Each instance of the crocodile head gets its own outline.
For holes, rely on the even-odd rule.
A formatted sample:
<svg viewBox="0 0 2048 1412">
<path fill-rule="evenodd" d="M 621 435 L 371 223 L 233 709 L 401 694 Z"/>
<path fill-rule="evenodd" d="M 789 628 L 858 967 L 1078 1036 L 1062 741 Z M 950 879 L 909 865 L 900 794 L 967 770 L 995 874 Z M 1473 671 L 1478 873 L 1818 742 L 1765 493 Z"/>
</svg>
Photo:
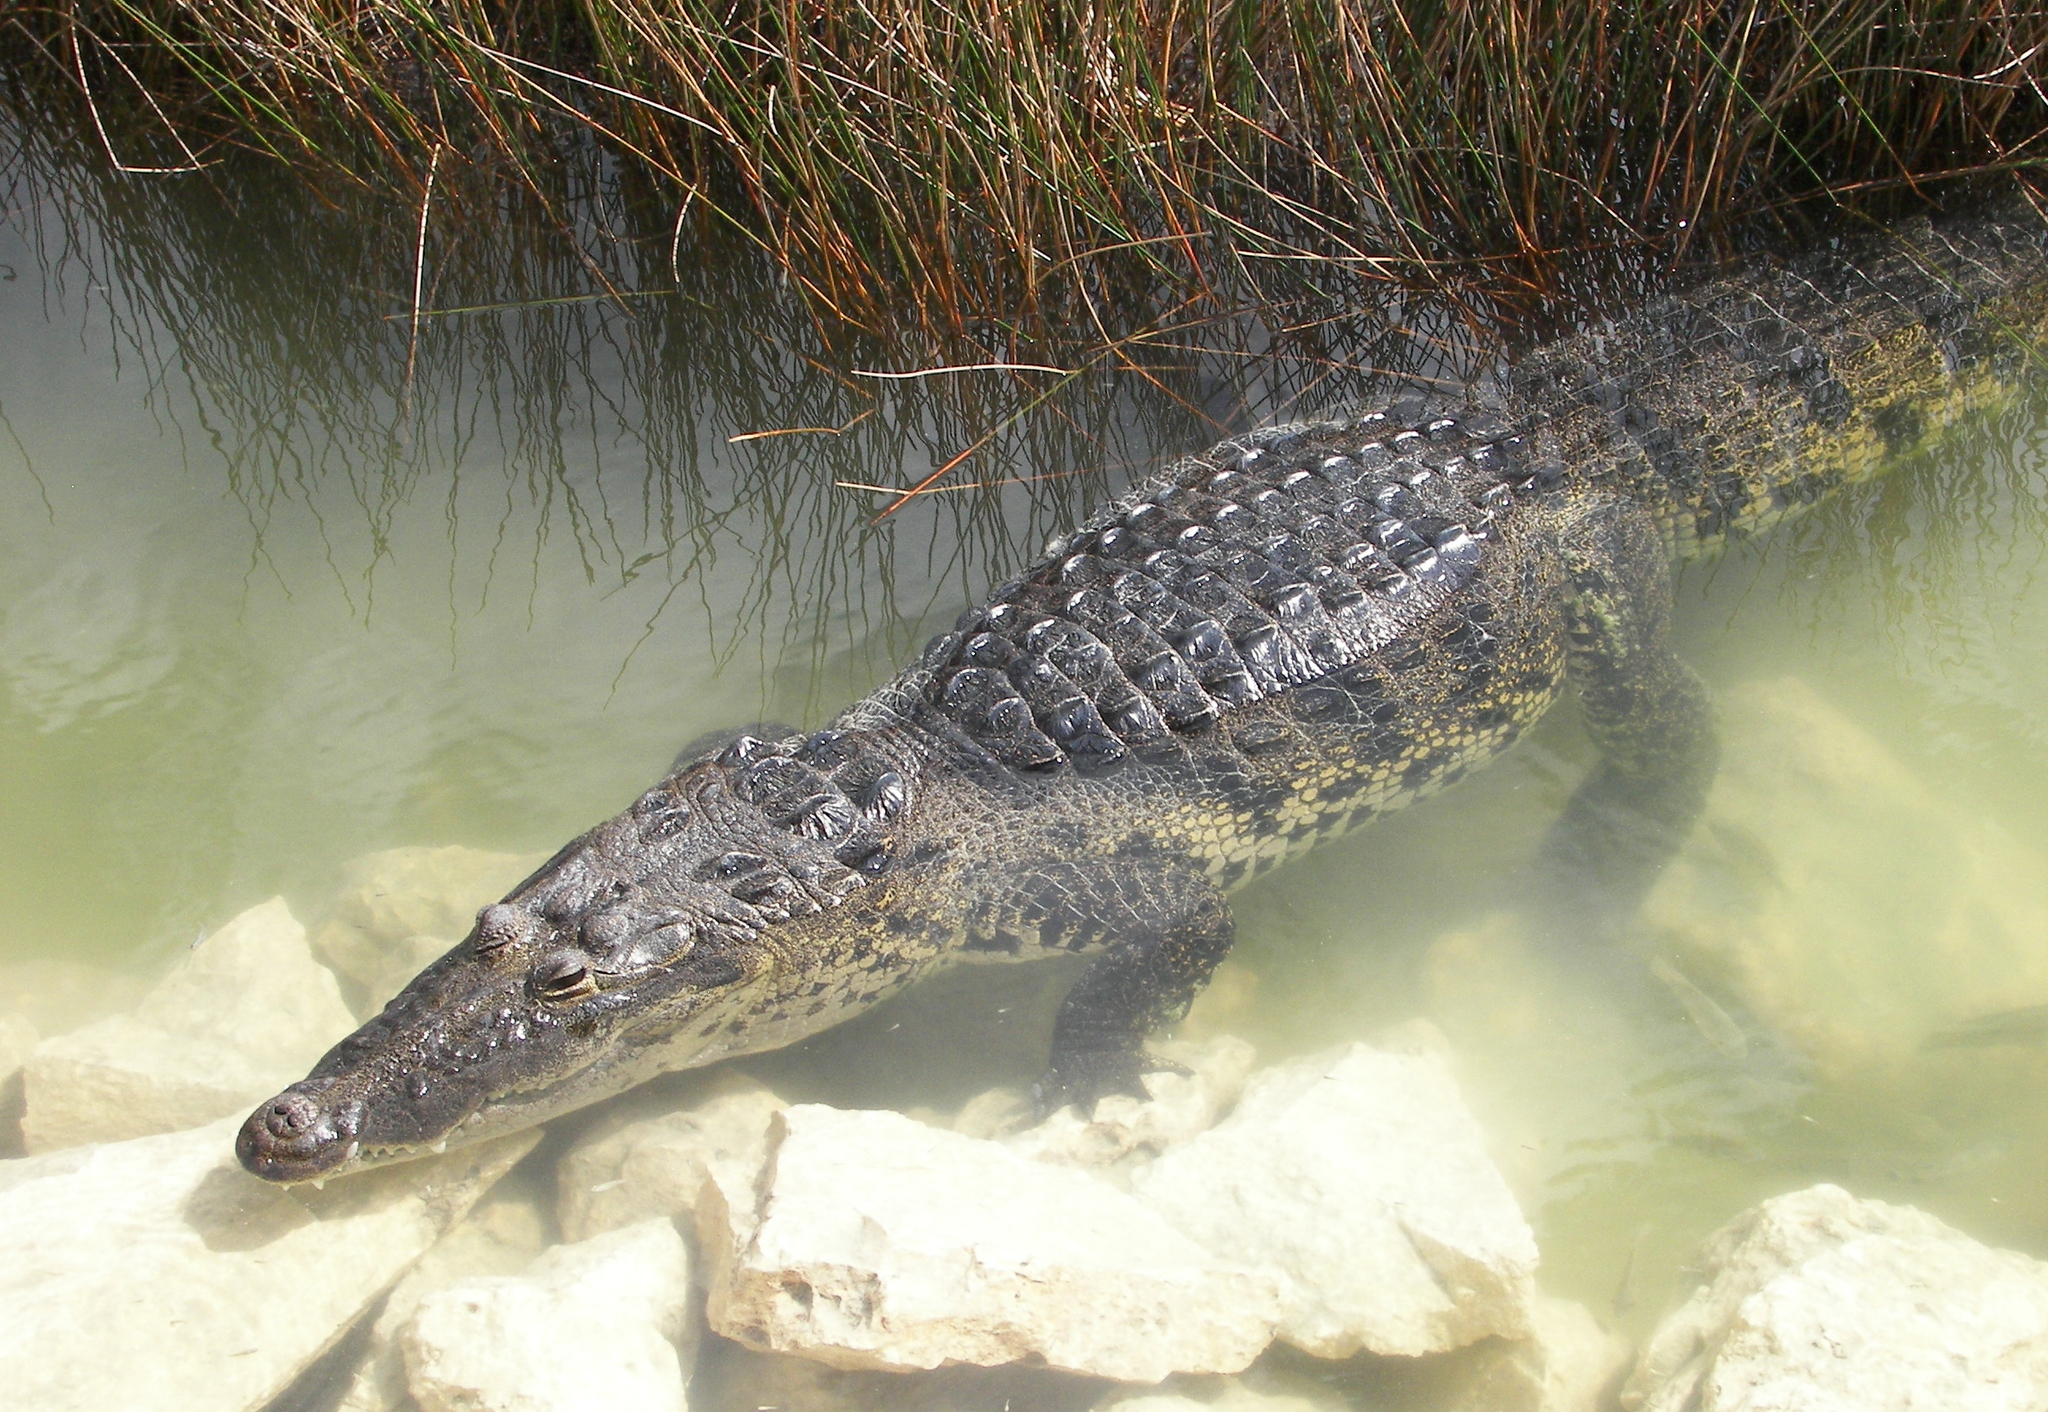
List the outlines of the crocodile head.
<svg viewBox="0 0 2048 1412">
<path fill-rule="evenodd" d="M 680 768 L 625 812 L 575 841 L 503 900 L 481 909 L 468 938 L 421 973 L 375 1017 L 329 1052 L 305 1078 L 256 1110 L 240 1129 L 236 1152 L 251 1173 L 280 1183 L 319 1179 L 523 1128 L 627 1089 L 660 1072 L 707 1063 L 732 1053 L 786 1043 L 827 1022 L 793 1023 L 771 1003 L 820 948 L 806 939 L 863 909 L 844 906 L 889 866 L 890 826 L 908 798 L 900 775 L 871 758 L 829 774 L 811 757 L 821 735 L 773 746 L 746 736 L 723 752 Z"/>
</svg>

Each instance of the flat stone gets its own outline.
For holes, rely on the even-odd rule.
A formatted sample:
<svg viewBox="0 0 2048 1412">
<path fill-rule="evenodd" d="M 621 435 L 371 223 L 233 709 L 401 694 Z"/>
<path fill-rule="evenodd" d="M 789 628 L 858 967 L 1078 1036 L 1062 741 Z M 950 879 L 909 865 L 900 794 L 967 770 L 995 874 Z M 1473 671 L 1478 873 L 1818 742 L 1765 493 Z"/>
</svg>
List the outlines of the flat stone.
<svg viewBox="0 0 2048 1412">
<path fill-rule="evenodd" d="M 1917 1209 L 1861 1200 L 1830 1184 L 1765 1201 L 1713 1236 L 1705 1248 L 1705 1279 L 1686 1304 L 1661 1324 L 1621 1393 L 1623 1406 L 1645 1412 L 2014 1412 L 2048 1406 L 2048 1263 L 1984 1246 Z"/>
<path fill-rule="evenodd" d="M 412 1395 L 424 1412 L 686 1412 L 688 1379 L 695 1359 L 696 1324 L 687 1317 L 691 1262 L 671 1221 L 658 1218 L 548 1250 L 523 1275 L 471 1278 L 425 1295 L 400 1336 Z"/>
<path fill-rule="evenodd" d="M 1094 1169 L 1122 1178 L 1170 1147 L 1209 1129 L 1238 1102 L 1257 1055 L 1252 1045 L 1234 1036 L 1219 1036 L 1200 1044 L 1167 1040 L 1152 1047 L 1159 1057 L 1179 1066 L 1187 1072 L 1157 1071 L 1143 1075 L 1146 1098 L 1114 1093 L 1099 1100 L 1091 1114 L 1083 1115 L 1077 1107 L 1064 1107 L 1042 1123 L 1007 1138 L 1006 1145 L 1019 1154 L 1036 1160 Z M 988 1104 L 986 1098 L 969 1104 L 955 1124 L 976 1122 Z"/>
<path fill-rule="evenodd" d="M 328 905 L 328 915 L 312 930 L 313 951 L 350 982 L 361 1018 L 374 1013 L 429 963 L 467 936 L 479 908 L 500 898 L 546 860 L 545 854 L 510 854 L 451 846 L 398 848 L 365 855 L 343 866 L 343 880 Z"/>
<path fill-rule="evenodd" d="M 185 1129 L 250 1108 L 301 1076 L 328 1048 L 355 1028 L 356 1020 L 342 1000 L 333 974 L 312 958 L 301 926 L 278 897 L 242 913 L 185 953 L 167 976 L 129 1012 L 41 1042 L 24 1063 L 22 1134 L 29 1153 Z"/>
<path fill-rule="evenodd" d="M 1153 1383 L 1176 1371 L 1234 1373 L 1266 1347 L 1279 1312 L 1274 1277 L 1219 1260 L 1127 1195 L 1079 1170 L 1028 1160 L 999 1145 L 926 1126 L 899 1114 L 798 1105 L 778 1114 L 770 1131 L 768 1165 L 751 1193 L 710 1182 L 699 1216 L 712 1330 L 760 1351 L 795 1352 L 843 1368 L 928 1369 L 953 1362 L 992 1366 L 1028 1359 L 1061 1370 Z"/>
<path fill-rule="evenodd" d="M 548 1244 L 546 1216 L 530 1198 L 505 1195 L 509 1182 L 495 1189 L 444 1234 L 387 1294 L 370 1328 L 368 1343 L 334 1412 L 403 1412 L 411 1403 L 398 1337 L 426 1295 L 475 1276 L 522 1274 Z"/>
<path fill-rule="evenodd" d="M 1676 983 L 1732 997 L 1801 1050 L 1823 1084 L 1867 1092 L 1917 1076 L 1938 1104 L 1955 1083 L 1924 1047 L 1932 1035 L 1990 1015 L 2048 1005 L 2048 860 L 2003 830 L 1988 813 L 1919 778 L 1874 738 L 1795 678 L 1738 685 L 1721 699 L 1722 764 L 1700 825 L 1646 900 L 1640 921 L 1649 946 L 1681 971 Z M 2000 1059 L 2035 1064 L 2038 1049 L 2008 1046 Z M 1910 943 L 1901 939 L 1901 917 L 1912 918 Z"/>
<path fill-rule="evenodd" d="M 578 1241 L 655 1216 L 682 1216 L 691 1230 L 700 1194 L 715 1170 L 729 1187 L 748 1188 L 766 1160 L 769 1122 L 787 1105 L 769 1089 L 742 1075 L 724 1076 L 689 1109 L 651 1118 L 603 1123 L 578 1141 L 559 1164 L 557 1216 L 566 1240 Z"/>
<path fill-rule="evenodd" d="M 146 1405 L 153 1412 L 234 1412 L 261 1407 L 329 1346 L 500 1176 L 538 1141 L 538 1133 L 517 1134 L 443 1155 L 336 1180 L 324 1188 L 272 1186 L 242 1172 L 233 1154 L 236 1117 L 189 1131 L 79 1148 L 0 1164 L 0 1345 L 0 1384 L 9 1405 L 44 1412 L 93 1412 Z"/>
<path fill-rule="evenodd" d="M 1253 1074 L 1235 1111 L 1213 1129 L 1172 1149 L 1133 1176 L 1133 1193 L 1182 1232 L 1228 1261 L 1273 1273 L 1283 1292 L 1280 1338 L 1318 1357 L 1343 1358 L 1361 1351 L 1412 1356 L 1454 1349 L 1489 1336 L 1529 1337 L 1537 1255 L 1534 1238 L 1442 1062 L 1423 1054 L 1388 1052 L 1357 1044 Z"/>
</svg>

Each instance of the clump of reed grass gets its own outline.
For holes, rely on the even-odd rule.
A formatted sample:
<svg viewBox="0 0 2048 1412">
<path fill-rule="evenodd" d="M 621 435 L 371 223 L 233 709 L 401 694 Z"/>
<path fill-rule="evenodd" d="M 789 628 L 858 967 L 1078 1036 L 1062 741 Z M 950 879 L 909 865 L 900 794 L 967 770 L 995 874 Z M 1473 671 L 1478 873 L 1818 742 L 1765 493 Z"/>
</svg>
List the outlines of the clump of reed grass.
<svg viewBox="0 0 2048 1412">
<path fill-rule="evenodd" d="M 564 125 L 593 130 L 671 202 L 678 239 L 687 220 L 723 220 L 771 253 L 821 310 L 873 326 L 907 310 L 931 329 L 1012 339 L 1022 330 L 1107 337 L 1120 309 L 1276 291 L 1345 299 L 1378 280 L 1515 302 L 1558 290 L 1592 251 L 1626 248 L 1675 262 L 1701 235 L 1835 205 L 1871 210 L 1893 197 L 2039 162 L 2048 114 L 2040 73 L 2048 10 L 1994 0 L 931 0 L 74 0 L 12 17 L 10 48 L 70 82 L 118 162 L 149 170 L 202 167 L 226 146 L 257 147 L 309 168 L 418 192 L 450 162 L 490 163 L 536 190 Z"/>
</svg>

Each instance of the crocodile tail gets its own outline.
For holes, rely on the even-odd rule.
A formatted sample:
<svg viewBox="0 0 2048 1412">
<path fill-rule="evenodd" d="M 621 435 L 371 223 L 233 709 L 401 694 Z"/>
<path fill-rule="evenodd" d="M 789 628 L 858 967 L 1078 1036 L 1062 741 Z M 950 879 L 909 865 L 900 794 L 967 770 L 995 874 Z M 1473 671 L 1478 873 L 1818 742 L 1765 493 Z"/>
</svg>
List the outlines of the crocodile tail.
<svg viewBox="0 0 2048 1412">
<path fill-rule="evenodd" d="M 1510 399 L 1530 418 L 1534 448 L 1654 508 L 1671 551 L 1686 556 L 1766 528 L 1846 485 L 1884 473 L 1963 417 L 2010 401 L 2048 353 L 2048 222 L 2027 202 L 2017 198 L 1961 216 L 1911 219 L 1871 239 L 1845 240 L 1793 259 L 1748 262 L 1735 274 L 1656 301 L 1629 317 L 1541 349 L 1510 373 Z"/>
</svg>

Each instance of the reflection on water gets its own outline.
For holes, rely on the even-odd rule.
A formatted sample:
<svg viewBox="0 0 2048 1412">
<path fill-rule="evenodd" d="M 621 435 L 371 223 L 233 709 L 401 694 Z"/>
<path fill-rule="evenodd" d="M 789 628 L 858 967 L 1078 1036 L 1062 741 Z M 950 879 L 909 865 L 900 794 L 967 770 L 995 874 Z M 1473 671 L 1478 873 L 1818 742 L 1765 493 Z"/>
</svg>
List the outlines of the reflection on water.
<svg viewBox="0 0 2048 1412">
<path fill-rule="evenodd" d="M 1344 343 L 1274 345 L 1252 324 L 1200 331 L 1068 380 L 1040 372 L 890 382 L 852 374 L 915 365 L 918 352 L 821 332 L 741 253 L 648 233 L 600 160 L 564 175 L 567 233 L 534 216 L 433 226 L 422 257 L 408 214 L 319 201 L 259 174 L 201 184 L 106 180 L 33 126 L 9 134 L 0 260 L 0 746 L 0 975 L 46 1034 L 123 1002 L 201 930 L 280 890 L 311 912 L 351 857 L 406 843 L 545 850 L 634 795 L 692 735 L 756 718 L 814 722 L 875 682 L 1059 525 L 1166 458 L 1232 428 L 1362 393 L 1362 367 L 1455 377 L 1467 356 L 1438 337 L 1368 321 Z M 1820 806 L 1744 814 L 1785 778 L 1731 761 L 1724 800 L 1645 921 L 1682 1023 L 1624 1018 L 1547 977 L 1516 930 L 1513 878 L 1589 756 L 1568 709 L 1472 784 L 1315 855 L 1242 893 L 1239 953 L 1194 1022 L 1243 1033 L 1279 1058 L 1429 1014 L 1465 1056 L 1463 1077 L 1543 1240 L 1546 1283 L 1642 1334 L 1703 1233 L 1758 1196 L 1823 1179 L 1930 1208 L 1991 1242 L 2048 1250 L 2040 1028 L 2020 1016 L 1823 1065 L 1785 1036 L 1828 1016 L 1904 1033 L 1882 997 L 1926 990 L 1908 960 L 1988 976 L 1967 1002 L 1987 1011 L 2040 1005 L 2048 935 L 2028 930 L 2048 844 L 2048 413 L 2014 408 L 1895 477 L 1681 575 L 1684 647 L 1728 702 L 1731 752 L 1797 743 L 1854 756 Z M 874 1103 L 950 1102 L 1036 1065 L 1053 979 L 1009 981 L 1022 1004 L 951 984 L 762 1067 L 785 1091 Z M 841 485 L 909 485 L 978 444 L 958 476 L 984 487 L 928 497 L 875 527 L 881 496 Z M 1830 977 L 1879 997 L 1857 1012 L 1828 991 L 1764 985 L 1757 956 L 1817 956 Z M 1667 940 L 1708 913 L 1735 919 L 1713 936 Z M 1868 906 L 1861 877 L 1899 882 L 1885 907 Z M 464 312 L 409 318 L 416 273 L 429 308 Z"/>
</svg>

